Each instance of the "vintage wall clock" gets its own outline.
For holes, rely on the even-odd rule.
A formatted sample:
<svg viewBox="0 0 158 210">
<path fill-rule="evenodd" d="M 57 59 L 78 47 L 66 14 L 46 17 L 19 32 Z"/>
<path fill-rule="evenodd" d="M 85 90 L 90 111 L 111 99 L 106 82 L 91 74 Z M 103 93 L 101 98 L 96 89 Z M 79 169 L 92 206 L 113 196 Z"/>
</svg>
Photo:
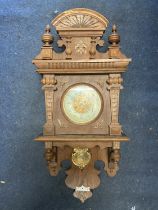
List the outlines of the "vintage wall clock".
<svg viewBox="0 0 158 210">
<path fill-rule="evenodd" d="M 123 134 L 122 127 L 118 120 L 119 112 L 119 95 L 122 88 L 122 79 L 121 74 L 126 71 L 128 65 L 131 60 L 122 53 L 119 46 L 120 39 L 115 24 L 112 28 L 112 33 L 108 38 L 109 44 L 107 52 L 101 52 L 97 50 L 97 46 L 103 46 L 105 42 L 101 39 L 107 27 L 108 21 L 105 17 L 95 11 L 83 8 L 79 8 L 62 12 L 51 22 L 59 34 L 58 47 L 65 47 L 63 52 L 58 53 L 52 48 L 53 37 L 51 34 L 49 25 L 46 26 L 45 31 L 42 37 L 43 45 L 39 54 L 34 58 L 33 63 L 37 68 L 37 72 L 42 75 L 42 83 L 45 96 L 46 122 L 43 128 L 43 135 L 36 138 L 36 141 L 41 141 L 45 143 L 45 156 L 51 176 L 57 175 L 63 160 L 71 160 L 71 168 L 66 171 L 67 175 L 65 182 L 68 187 L 74 189 L 73 195 L 83 202 L 88 198 L 92 196 L 92 190 L 99 186 L 100 182 L 99 176 L 99 172 L 95 167 L 96 160 L 102 160 L 105 164 L 105 170 L 109 176 L 114 176 L 118 169 L 118 165 L 120 158 L 120 142 L 128 141 L 128 137 Z"/>
</svg>

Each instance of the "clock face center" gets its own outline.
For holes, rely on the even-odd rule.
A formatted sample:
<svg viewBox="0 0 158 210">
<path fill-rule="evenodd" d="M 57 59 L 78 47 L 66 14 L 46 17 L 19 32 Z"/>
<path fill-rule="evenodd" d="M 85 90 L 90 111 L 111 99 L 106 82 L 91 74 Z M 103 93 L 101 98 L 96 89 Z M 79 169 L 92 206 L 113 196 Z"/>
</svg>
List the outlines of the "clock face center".
<svg viewBox="0 0 158 210">
<path fill-rule="evenodd" d="M 86 97 L 86 94 L 82 93 L 78 94 L 77 94 L 74 99 L 73 106 L 74 110 L 79 113 L 84 113 L 88 112 L 88 111 L 92 105 L 91 103 L 92 102 L 88 100 L 88 97 Z"/>
<path fill-rule="evenodd" d="M 92 86 L 91 86 L 87 84 L 78 84 L 74 85 L 69 88 L 64 92 L 62 100 L 62 108 L 63 112 L 67 119 L 73 123 L 82 125 L 90 123 L 96 119 L 99 115 L 101 111 L 103 102 L 100 94 L 98 90 Z"/>
</svg>

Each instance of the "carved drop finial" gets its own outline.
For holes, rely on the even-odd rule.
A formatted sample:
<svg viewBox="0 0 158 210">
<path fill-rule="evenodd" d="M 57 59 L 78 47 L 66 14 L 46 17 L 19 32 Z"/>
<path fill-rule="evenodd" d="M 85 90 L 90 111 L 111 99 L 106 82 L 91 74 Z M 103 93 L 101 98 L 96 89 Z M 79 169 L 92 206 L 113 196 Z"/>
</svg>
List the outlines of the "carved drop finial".
<svg viewBox="0 0 158 210">
<path fill-rule="evenodd" d="M 117 32 L 117 28 L 115 24 L 114 24 L 112 28 L 112 33 L 109 37 L 109 39 L 108 39 L 110 44 L 115 45 L 117 45 L 120 41 L 120 37 L 118 33 Z"/>
<path fill-rule="evenodd" d="M 44 46 L 48 46 L 48 48 L 53 41 L 53 37 L 50 32 L 51 32 L 51 29 L 49 25 L 46 25 L 45 32 L 42 37 L 42 41 L 44 44 Z"/>
</svg>

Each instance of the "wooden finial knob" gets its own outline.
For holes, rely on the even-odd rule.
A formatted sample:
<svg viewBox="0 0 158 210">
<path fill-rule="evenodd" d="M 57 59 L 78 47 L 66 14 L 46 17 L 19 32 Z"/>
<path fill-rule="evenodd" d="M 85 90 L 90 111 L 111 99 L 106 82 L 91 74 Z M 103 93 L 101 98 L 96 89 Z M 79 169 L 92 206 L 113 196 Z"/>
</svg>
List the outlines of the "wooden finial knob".
<svg viewBox="0 0 158 210">
<path fill-rule="evenodd" d="M 117 29 L 115 23 L 112 28 L 112 32 L 115 33 L 117 32 Z"/>
<path fill-rule="evenodd" d="M 46 33 L 50 33 L 51 29 L 50 30 L 50 25 L 48 25 L 50 24 L 46 25 L 45 30 Z"/>
<path fill-rule="evenodd" d="M 108 39 L 110 44 L 115 45 L 119 43 L 120 41 L 120 37 L 117 32 L 117 28 L 115 24 L 114 24 L 112 28 L 112 33 L 109 37 L 109 39 Z"/>
<path fill-rule="evenodd" d="M 50 46 L 50 45 L 53 41 L 53 37 L 50 32 L 51 32 L 50 26 L 48 25 L 46 25 L 45 32 L 42 37 L 42 41 L 44 44 L 44 46 Z"/>
</svg>

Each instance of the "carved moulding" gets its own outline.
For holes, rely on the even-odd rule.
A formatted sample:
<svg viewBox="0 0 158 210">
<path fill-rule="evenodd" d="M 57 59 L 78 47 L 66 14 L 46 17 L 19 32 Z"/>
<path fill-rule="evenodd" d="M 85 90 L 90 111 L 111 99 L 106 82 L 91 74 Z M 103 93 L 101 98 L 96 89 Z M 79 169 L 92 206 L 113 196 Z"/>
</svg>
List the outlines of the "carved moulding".
<svg viewBox="0 0 158 210">
<path fill-rule="evenodd" d="M 65 50 L 61 53 L 57 53 L 52 46 L 53 40 L 50 25 L 46 26 L 42 39 L 43 45 L 39 54 L 32 60 L 36 67 L 36 72 L 42 75 L 42 87 L 45 97 L 45 103 L 46 121 L 43 128 L 43 135 L 36 138 L 36 141 L 44 142 L 45 146 L 45 158 L 51 175 L 56 176 L 61 168 L 63 160 L 68 160 L 72 163 L 70 169 L 66 171 L 67 176 L 65 182 L 68 187 L 74 190 L 73 196 L 83 202 L 92 196 L 92 190 L 98 187 L 100 183 L 99 170 L 95 168 L 95 163 L 98 159 L 104 162 L 104 169 L 108 176 L 115 176 L 119 168 L 120 154 L 120 142 L 128 141 L 128 137 L 123 134 L 122 127 L 119 121 L 119 98 L 122 87 L 122 74 L 126 71 L 131 59 L 127 58 L 121 51 L 119 44 L 120 40 L 118 33 L 115 24 L 112 29 L 112 34 L 107 38 L 110 44 L 106 52 L 99 52 L 96 46 L 104 46 L 105 42 L 101 39 L 108 25 L 108 19 L 96 12 L 85 8 L 78 8 L 66 11 L 58 15 L 52 22 L 52 23 L 59 35 L 58 46 L 60 47 L 64 46 Z M 67 90 L 74 85 L 79 84 L 85 84 L 85 83 L 98 91 L 101 95 L 103 99 L 102 108 L 100 113 L 93 122 L 86 123 L 86 125 L 76 124 L 70 121 L 64 116 L 61 104 L 62 97 Z M 88 100 L 77 100 L 79 107 L 81 103 L 81 107 L 83 111 L 88 110 L 83 108 Z"/>
</svg>

